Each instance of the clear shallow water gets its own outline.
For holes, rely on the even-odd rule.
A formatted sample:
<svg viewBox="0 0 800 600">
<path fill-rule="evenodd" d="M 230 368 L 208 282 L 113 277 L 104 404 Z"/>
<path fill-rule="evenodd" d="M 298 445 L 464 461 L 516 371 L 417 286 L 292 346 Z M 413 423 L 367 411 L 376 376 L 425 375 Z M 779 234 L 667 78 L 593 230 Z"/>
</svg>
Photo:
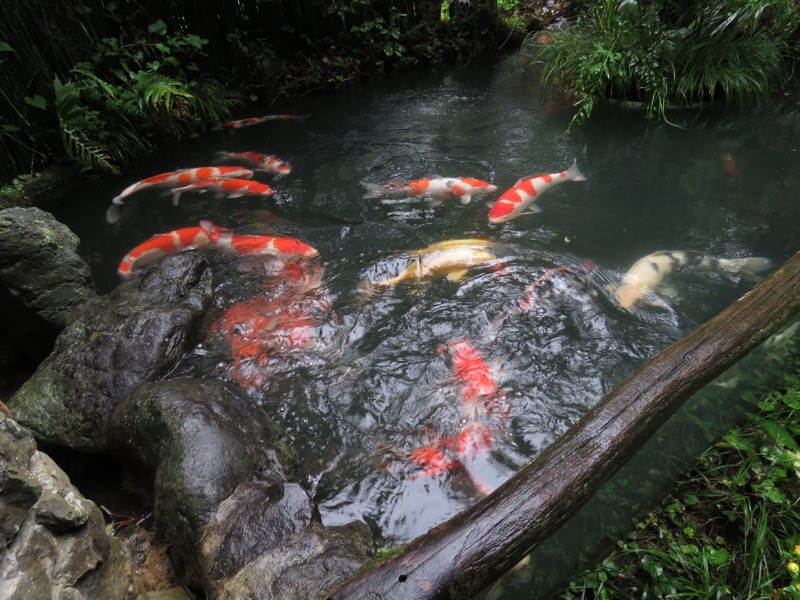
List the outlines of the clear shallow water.
<svg viewBox="0 0 800 600">
<path fill-rule="evenodd" d="M 366 519 L 386 547 L 407 542 L 477 501 L 484 490 L 501 484 L 638 366 L 752 287 L 752 283 L 715 272 L 691 270 L 668 278 L 663 297 L 668 309 L 621 310 L 610 293 L 626 269 L 642 256 L 661 249 L 695 250 L 717 257 L 763 256 L 779 264 L 798 249 L 800 112 L 796 94 L 746 112 L 677 113 L 671 116 L 682 128 L 647 124 L 635 113 L 598 113 L 586 127 L 563 135 L 571 114 L 541 94 L 529 57 L 517 54 L 497 63 L 477 63 L 462 69 L 405 74 L 392 81 L 360 85 L 252 113 L 310 115 L 305 121 L 277 121 L 227 134 L 214 132 L 157 156 L 126 176 L 102 179 L 55 215 L 77 232 L 102 292 L 116 285 L 116 265 L 125 253 L 151 235 L 193 225 L 204 218 L 239 232 L 295 235 L 320 251 L 311 268 L 277 276 L 261 264 L 220 258 L 217 305 L 207 321 L 208 335 L 174 373 L 221 377 L 248 385 L 255 401 L 293 434 L 302 465 L 302 479 L 314 495 L 327 525 Z M 273 200 L 216 199 L 207 195 L 185 195 L 177 207 L 156 191 L 133 195 L 115 226 L 103 218 L 110 199 L 135 180 L 177 168 L 207 165 L 217 150 L 271 152 L 292 163 L 293 172 L 283 179 L 257 174 L 276 190 Z M 497 260 L 475 268 L 457 283 L 441 278 L 424 285 L 405 284 L 367 296 L 356 292 L 362 278 L 396 272 L 408 262 L 397 256 L 444 240 L 466 238 L 491 240 Z M 499 191 L 464 206 L 457 202 L 434 206 L 420 199 L 364 200 L 364 184 L 433 176 L 471 176 L 495 183 Z M 566 169 L 575 158 L 588 181 L 566 183 L 543 194 L 540 213 L 492 226 L 486 217 L 491 201 L 523 176 Z M 490 447 L 461 457 L 464 468 L 426 477 L 412 458 L 416 449 L 458 437 L 474 419 L 492 431 Z M 453 355 L 442 346 L 466 338 L 481 354 L 498 389 L 478 408 L 464 401 L 453 371 Z M 517 309 L 530 283 L 546 279 L 530 309 Z"/>
</svg>

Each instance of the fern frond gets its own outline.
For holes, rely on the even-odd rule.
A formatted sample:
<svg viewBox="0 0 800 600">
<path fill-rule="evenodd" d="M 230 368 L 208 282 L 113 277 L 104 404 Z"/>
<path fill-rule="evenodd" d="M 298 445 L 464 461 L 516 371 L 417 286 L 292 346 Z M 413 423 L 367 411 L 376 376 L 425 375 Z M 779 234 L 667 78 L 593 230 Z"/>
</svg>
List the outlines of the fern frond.
<svg viewBox="0 0 800 600">
<path fill-rule="evenodd" d="M 170 113 L 173 109 L 176 98 L 182 98 L 187 101 L 194 101 L 194 96 L 186 88 L 184 83 L 149 71 L 139 78 L 140 89 L 138 91 L 140 99 L 140 104 L 154 108 L 163 108 Z"/>
<path fill-rule="evenodd" d="M 91 141 L 81 132 L 62 124 L 62 139 L 64 143 L 64 147 L 70 157 L 78 162 L 85 169 L 95 169 L 113 174 L 119 174 L 119 169 L 111 162 L 112 160 L 105 147 L 97 143 Z"/>
</svg>

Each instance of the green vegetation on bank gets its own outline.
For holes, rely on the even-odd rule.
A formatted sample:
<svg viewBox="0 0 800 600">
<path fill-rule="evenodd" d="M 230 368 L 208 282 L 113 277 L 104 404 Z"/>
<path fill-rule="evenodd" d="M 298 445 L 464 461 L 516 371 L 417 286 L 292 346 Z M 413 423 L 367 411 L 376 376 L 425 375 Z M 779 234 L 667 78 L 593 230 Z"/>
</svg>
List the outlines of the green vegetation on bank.
<svg viewBox="0 0 800 600">
<path fill-rule="evenodd" d="M 280 96 L 293 97 L 355 79 L 386 74 L 406 65 L 424 65 L 447 59 L 467 59 L 488 48 L 496 48 L 507 30 L 497 17 L 496 0 L 473 0 L 448 6 L 448 21 L 441 20 L 442 3 L 423 0 L 254 0 L 247 2 L 200 0 L 5 0 L 0 25 L 0 64 L 5 80 L 0 95 L 0 154 L 8 158 L 0 163 L 0 184 L 7 184 L 63 162 L 64 155 L 85 168 L 114 173 L 152 151 L 155 146 L 194 135 L 229 118 L 234 107 L 243 107 L 245 100 L 263 108 Z"/>
<path fill-rule="evenodd" d="M 559 31 L 541 33 L 532 37 L 539 48 L 538 60 L 544 65 L 542 80 L 564 91 L 574 102 L 577 112 L 571 124 L 586 122 L 597 102 L 610 101 L 642 104 L 649 118 L 667 119 L 666 111 L 672 107 L 686 107 L 720 100 L 735 104 L 744 104 L 779 88 L 790 75 L 800 42 L 800 5 L 794 0 L 656 0 L 649 2 L 633 0 L 588 0 L 576 21 Z"/>
<path fill-rule="evenodd" d="M 800 366 L 794 358 L 782 387 L 757 401 L 749 397 L 756 409 L 745 424 L 729 431 L 717 444 L 702 455 L 698 463 L 655 510 L 638 521 L 630 534 L 618 541 L 613 551 L 594 568 L 576 577 L 558 597 L 571 600 L 586 598 L 619 599 L 644 598 L 712 598 L 763 599 L 800 598 L 800 442 Z"/>
</svg>

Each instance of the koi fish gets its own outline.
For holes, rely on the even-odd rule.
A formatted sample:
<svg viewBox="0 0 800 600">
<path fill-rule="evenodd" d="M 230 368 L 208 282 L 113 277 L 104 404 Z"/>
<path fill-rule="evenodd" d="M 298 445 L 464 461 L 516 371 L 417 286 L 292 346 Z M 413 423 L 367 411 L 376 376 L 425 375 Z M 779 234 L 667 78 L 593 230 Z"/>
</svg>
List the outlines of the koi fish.
<svg viewBox="0 0 800 600">
<path fill-rule="evenodd" d="M 410 478 L 415 479 L 421 476 L 428 477 L 465 470 L 470 481 L 482 495 L 487 495 L 493 491 L 493 486 L 473 476 L 467 469 L 467 465 L 486 455 L 490 449 L 494 436 L 492 429 L 484 424 L 475 420 L 467 423 L 457 435 L 440 438 L 429 444 L 411 451 L 408 456 L 421 470 Z"/>
<path fill-rule="evenodd" d="M 449 349 L 452 357 L 453 378 L 459 386 L 461 398 L 465 403 L 469 403 L 482 396 L 491 396 L 497 391 L 498 385 L 493 376 L 491 369 L 477 349 L 467 340 L 453 341 L 439 348 L 437 354 Z"/>
<path fill-rule="evenodd" d="M 735 259 L 713 258 L 700 253 L 680 251 L 658 251 L 642 258 L 633 264 L 623 277 L 621 283 L 614 291 L 615 300 L 624 308 L 629 309 L 639 302 L 648 302 L 653 305 L 662 304 L 651 297 L 667 275 L 676 269 L 691 266 L 707 270 L 718 269 L 733 275 L 754 278 L 760 273 L 771 268 L 773 264 L 769 259 L 758 257 L 739 258 Z"/>
<path fill-rule="evenodd" d="M 407 281 L 424 282 L 440 276 L 445 276 L 451 281 L 460 281 L 470 268 L 495 260 L 496 256 L 488 249 L 494 244 L 487 241 L 471 239 L 451 240 L 435 244 L 407 255 L 411 263 L 397 276 L 375 281 L 365 280 L 358 286 L 362 289 L 369 289 L 373 287 L 387 288 Z"/>
<path fill-rule="evenodd" d="M 225 130 L 235 130 L 264 123 L 268 121 L 277 120 L 299 120 L 307 118 L 307 115 L 297 116 L 299 115 L 284 114 L 279 115 L 268 115 L 260 117 L 253 117 L 230 121 L 212 127 L 212 130 L 216 131 Z"/>
<path fill-rule="evenodd" d="M 205 179 L 180 187 L 177 187 L 170 190 L 173 194 L 173 204 L 178 205 L 181 196 L 184 192 L 193 191 L 204 193 L 209 191 L 224 195 L 230 198 L 246 196 L 250 196 L 267 197 L 273 195 L 273 190 L 267 185 L 259 182 L 242 179 L 235 179 L 216 177 Z"/>
<path fill-rule="evenodd" d="M 729 175 L 733 175 L 737 174 L 738 170 L 737 166 L 734 159 L 733 154 L 729 151 L 724 151 L 721 156 L 721 168 L 723 172 Z"/>
<path fill-rule="evenodd" d="M 220 336 L 229 346 L 232 362 L 228 376 L 242 386 L 249 388 L 264 387 L 269 381 L 270 375 L 269 362 L 278 353 L 292 348 L 299 349 L 309 348 L 315 341 L 317 336 L 316 327 L 328 307 L 316 298 L 304 297 L 291 286 L 285 293 L 273 298 L 260 295 L 235 304 L 210 326 L 209 335 Z"/>
<path fill-rule="evenodd" d="M 554 186 L 567 181 L 587 181 L 579 169 L 576 160 L 569 169 L 558 173 L 537 175 L 520 179 L 514 186 L 502 194 L 495 202 L 489 212 L 488 219 L 490 223 L 497 224 L 511 220 L 521 215 L 526 209 L 530 208 L 531 212 L 537 212 L 541 210 L 535 203 L 540 195 Z"/>
<path fill-rule="evenodd" d="M 367 199 L 395 197 L 428 197 L 437 200 L 459 199 L 464 204 L 468 204 L 474 195 L 493 192 L 497 190 L 496 186 L 475 178 L 459 177 L 457 178 L 427 178 L 415 180 L 406 183 L 392 182 L 380 185 L 365 184 L 369 191 L 362 198 Z"/>
<path fill-rule="evenodd" d="M 121 193 L 112 199 L 112 205 L 106 213 L 106 218 L 109 223 L 116 223 L 120 217 L 120 206 L 124 204 L 123 199 L 139 191 L 150 188 L 169 188 L 175 186 L 184 186 L 210 178 L 227 178 L 250 179 L 254 174 L 252 170 L 238 166 L 228 167 L 206 167 L 182 169 L 164 173 L 147 178 L 133 184 L 124 189 Z"/>
<path fill-rule="evenodd" d="M 168 255 L 187 250 L 204 248 L 214 243 L 227 229 L 213 225 L 210 221 L 200 221 L 200 226 L 180 229 L 165 233 L 155 235 L 132 250 L 122 259 L 118 267 L 118 275 L 123 279 L 129 279 L 139 274 L 144 267 L 157 263 Z"/>
<path fill-rule="evenodd" d="M 296 256 L 311 258 L 318 255 L 318 250 L 293 237 L 283 237 L 252 235 L 238 235 L 230 233 L 225 233 L 217 237 L 214 243 L 221 248 L 230 250 L 241 256 L 265 255 L 289 257 Z"/>
<path fill-rule="evenodd" d="M 232 161 L 236 161 L 243 164 L 247 164 L 255 170 L 263 171 L 281 176 L 287 175 L 291 172 L 291 168 L 290 164 L 278 158 L 274 155 L 266 155 L 254 152 L 238 152 L 216 151 L 216 162 Z"/>
</svg>

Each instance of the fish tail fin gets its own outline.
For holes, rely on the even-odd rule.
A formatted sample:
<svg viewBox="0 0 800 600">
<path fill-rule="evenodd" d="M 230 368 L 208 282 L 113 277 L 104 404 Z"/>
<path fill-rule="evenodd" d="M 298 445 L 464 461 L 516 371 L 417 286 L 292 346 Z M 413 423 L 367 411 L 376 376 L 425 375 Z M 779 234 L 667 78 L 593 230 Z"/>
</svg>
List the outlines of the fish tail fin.
<svg viewBox="0 0 800 600">
<path fill-rule="evenodd" d="M 215 157 L 213 161 L 215 164 L 229 160 L 231 157 L 231 153 L 224 151 L 215 151 Z"/>
<path fill-rule="evenodd" d="M 113 224 L 119 221 L 121 214 L 120 209 L 121 203 L 112 203 L 110 207 L 107 210 L 106 215 L 106 219 L 108 223 Z"/>
<path fill-rule="evenodd" d="M 573 163 L 566 173 L 570 181 L 586 181 L 586 178 L 580 170 L 577 164 L 577 159 L 574 159 Z"/>
<path fill-rule="evenodd" d="M 757 281 L 762 273 L 772 268 L 775 264 L 770 259 L 759 257 L 745 257 L 747 258 L 729 259 L 719 259 L 718 264 L 721 269 L 729 273 L 740 276 L 749 281 Z"/>
<path fill-rule="evenodd" d="M 383 197 L 384 193 L 381 185 L 377 184 L 373 184 L 365 183 L 364 186 L 367 190 L 362 199 L 375 199 Z"/>
</svg>

